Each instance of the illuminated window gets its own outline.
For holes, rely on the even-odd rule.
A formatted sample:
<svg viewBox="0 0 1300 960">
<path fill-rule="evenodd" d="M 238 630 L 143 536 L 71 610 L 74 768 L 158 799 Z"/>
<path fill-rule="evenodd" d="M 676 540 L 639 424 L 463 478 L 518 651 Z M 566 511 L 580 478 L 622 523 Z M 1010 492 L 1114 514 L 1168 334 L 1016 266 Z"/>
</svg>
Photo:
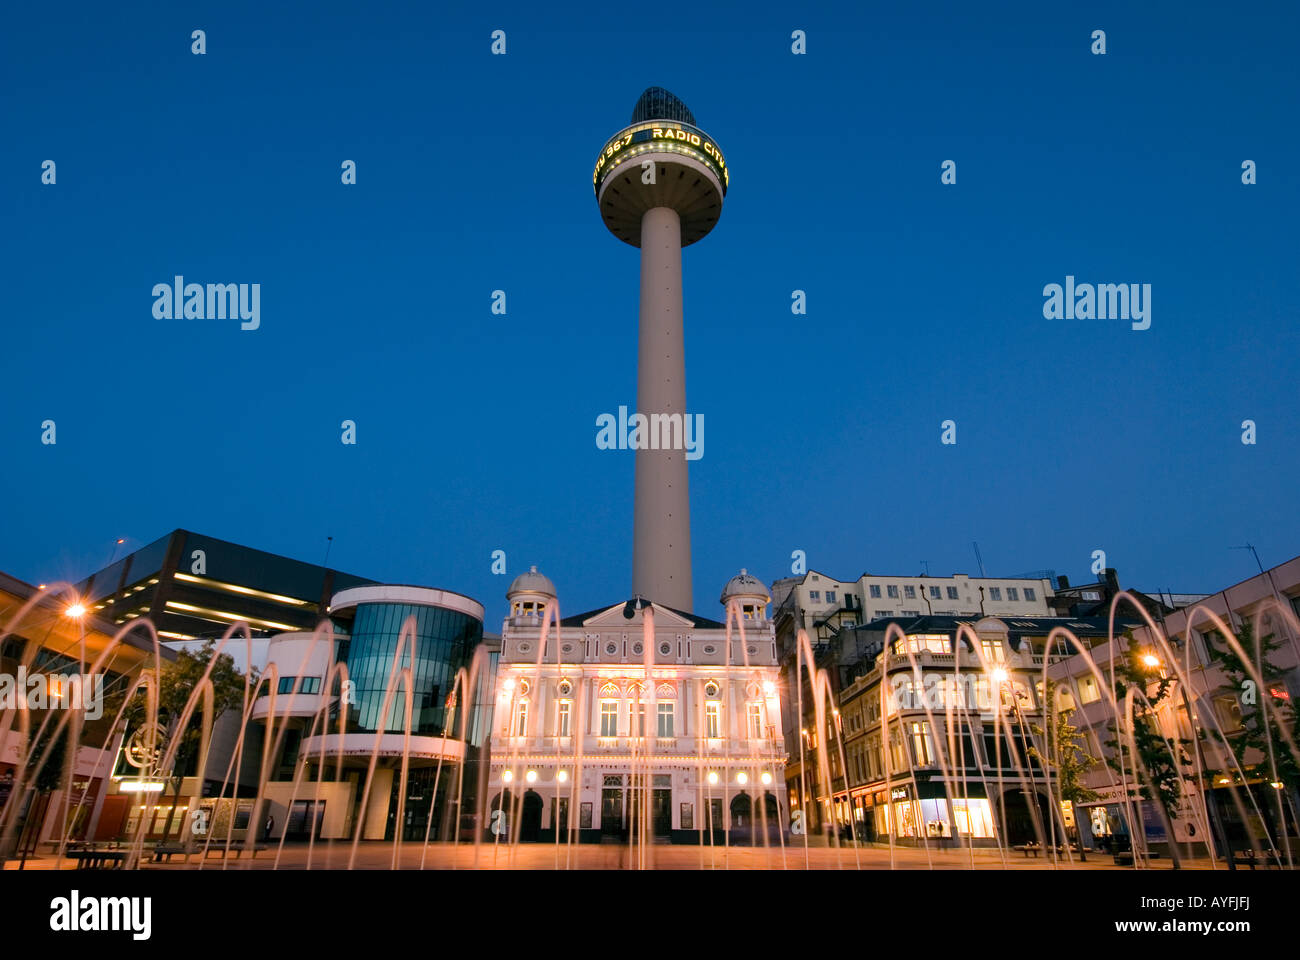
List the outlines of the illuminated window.
<svg viewBox="0 0 1300 960">
<path fill-rule="evenodd" d="M 631 705 L 631 711 L 630 716 L 635 717 L 635 736 L 644 737 L 646 724 L 646 705 L 643 701 L 639 701 Z"/>
<path fill-rule="evenodd" d="M 911 729 L 913 752 L 917 766 L 930 766 L 933 762 L 933 755 L 930 742 L 928 721 L 911 722 Z"/>
<path fill-rule="evenodd" d="M 917 634 L 894 640 L 894 654 L 902 655 L 909 651 L 916 653 L 924 651 L 935 653 L 945 654 L 950 652 L 950 643 L 948 637 L 942 634 L 932 635 L 923 635 Z"/>
<path fill-rule="evenodd" d="M 981 639 L 981 645 L 984 658 L 986 663 L 1001 663 L 1005 661 L 1004 652 L 1002 644 L 1000 640 L 990 639 Z"/>
<path fill-rule="evenodd" d="M 890 749 L 890 761 L 894 772 L 905 770 L 909 766 L 902 732 L 898 724 L 891 725 L 889 737 Z"/>
<path fill-rule="evenodd" d="M 721 737 L 721 727 L 720 704 L 717 701 L 706 703 L 706 737 L 716 739 Z"/>
<path fill-rule="evenodd" d="M 1062 685 L 1056 687 L 1057 705 L 1056 709 L 1059 711 L 1068 711 L 1076 709 L 1076 705 L 1071 691 L 1068 686 Z M 1040 682 L 1034 686 L 1039 693 L 1040 701 L 1043 700 L 1043 691 Z"/>
<path fill-rule="evenodd" d="M 1223 733 L 1232 733 L 1243 729 L 1241 708 L 1236 696 L 1229 694 L 1220 696 L 1214 697 L 1214 707 Z"/>
<path fill-rule="evenodd" d="M 990 802 L 986 799 L 974 799 L 954 798 L 952 802 L 954 822 L 958 833 L 975 837 L 994 837 Z"/>
<path fill-rule="evenodd" d="M 557 735 L 561 737 L 567 737 L 571 735 L 570 724 L 572 702 L 567 700 L 562 700 L 558 702 Z"/>
<path fill-rule="evenodd" d="M 526 736 L 528 707 L 528 700 L 520 700 L 516 705 L 515 732 L 515 736 L 522 737 Z"/>
<path fill-rule="evenodd" d="M 657 706 L 657 736 L 663 738 L 670 738 L 674 736 L 674 704 L 670 702 L 659 702 Z"/>
<path fill-rule="evenodd" d="M 614 700 L 601 700 L 601 737 L 617 737 L 618 709 L 618 702 Z"/>
<path fill-rule="evenodd" d="M 752 702 L 747 705 L 747 709 L 749 726 L 749 735 L 751 739 L 762 739 L 762 706 L 761 702 Z"/>
<path fill-rule="evenodd" d="M 1077 682 L 1079 693 L 1079 700 L 1081 704 L 1088 704 L 1099 700 L 1101 696 L 1096 679 L 1091 673 L 1078 677 Z"/>
</svg>

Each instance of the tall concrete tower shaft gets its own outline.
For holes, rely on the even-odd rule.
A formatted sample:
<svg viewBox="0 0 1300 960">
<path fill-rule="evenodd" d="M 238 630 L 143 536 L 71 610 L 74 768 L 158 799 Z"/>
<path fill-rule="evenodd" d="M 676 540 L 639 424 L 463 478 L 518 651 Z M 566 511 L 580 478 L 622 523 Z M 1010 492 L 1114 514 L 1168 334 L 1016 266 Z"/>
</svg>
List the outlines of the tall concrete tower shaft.
<svg viewBox="0 0 1300 960">
<path fill-rule="evenodd" d="M 637 399 L 637 411 L 651 419 L 650 424 L 660 423 L 653 414 L 681 415 L 684 439 L 686 408 L 681 271 L 681 221 L 675 209 L 660 206 L 648 210 L 642 217 Z M 638 449 L 635 454 L 633 592 L 682 611 L 692 611 L 692 581 L 688 473 L 685 449 Z"/>
<path fill-rule="evenodd" d="M 681 249 L 705 236 L 718 221 L 729 175 L 721 150 L 695 123 L 689 108 L 666 90 L 651 87 L 638 100 L 630 125 L 608 141 L 597 162 L 592 178 L 602 218 L 614 236 L 641 250 L 638 358 L 637 413 L 645 417 L 648 445 L 635 450 L 633 593 L 678 610 L 693 612 L 687 449 L 688 413 L 686 409 Z"/>
</svg>

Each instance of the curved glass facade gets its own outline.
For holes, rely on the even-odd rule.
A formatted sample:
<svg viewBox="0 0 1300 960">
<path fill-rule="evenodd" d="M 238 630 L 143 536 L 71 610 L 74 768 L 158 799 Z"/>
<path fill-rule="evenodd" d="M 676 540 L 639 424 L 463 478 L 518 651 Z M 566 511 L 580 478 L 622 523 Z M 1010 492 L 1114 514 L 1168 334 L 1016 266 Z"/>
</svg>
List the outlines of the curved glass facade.
<svg viewBox="0 0 1300 960">
<path fill-rule="evenodd" d="M 412 663 L 411 646 L 408 642 L 397 669 L 412 666 L 414 699 L 411 726 L 412 734 L 443 736 L 446 717 L 446 700 L 453 687 L 458 668 L 468 667 L 475 648 L 482 640 L 482 622 L 471 615 L 430 605 L 403 603 L 366 603 L 357 605 L 347 645 L 346 662 L 355 702 L 349 704 L 348 729 L 360 732 L 376 732 L 382 723 L 380 715 L 402 628 L 408 617 L 415 618 L 415 657 Z M 398 734 L 404 730 L 405 697 L 399 680 L 383 729 Z M 447 736 L 454 736 L 461 724 L 455 719 L 456 730 L 445 731 Z M 461 709 L 467 698 L 459 697 Z"/>
</svg>

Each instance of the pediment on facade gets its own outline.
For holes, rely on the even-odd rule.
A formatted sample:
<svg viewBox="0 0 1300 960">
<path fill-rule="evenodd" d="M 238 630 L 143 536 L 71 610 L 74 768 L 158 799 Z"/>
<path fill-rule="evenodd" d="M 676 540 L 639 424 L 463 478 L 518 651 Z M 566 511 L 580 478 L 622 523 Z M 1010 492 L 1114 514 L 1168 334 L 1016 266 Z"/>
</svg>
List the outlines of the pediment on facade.
<svg viewBox="0 0 1300 960">
<path fill-rule="evenodd" d="M 583 628 L 616 629 L 630 633 L 634 630 L 639 633 L 643 627 L 643 613 L 635 610 L 632 619 L 624 618 L 625 601 L 592 614 L 582 621 Z M 685 630 L 694 628 L 693 621 L 670 609 L 653 603 L 655 630 L 670 628 Z"/>
</svg>

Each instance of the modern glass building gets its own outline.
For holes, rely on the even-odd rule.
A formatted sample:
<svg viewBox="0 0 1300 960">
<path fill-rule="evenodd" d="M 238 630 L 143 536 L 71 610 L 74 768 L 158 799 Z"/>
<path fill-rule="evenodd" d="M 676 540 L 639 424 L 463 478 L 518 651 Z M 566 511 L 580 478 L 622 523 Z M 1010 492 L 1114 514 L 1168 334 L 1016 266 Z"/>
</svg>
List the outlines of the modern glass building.
<svg viewBox="0 0 1300 960">
<path fill-rule="evenodd" d="M 329 614 L 339 632 L 338 659 L 347 667 L 346 680 L 330 690 L 338 698 L 331 708 L 330 730 L 337 730 L 341 714 L 346 710 L 345 732 L 313 735 L 302 742 L 301 751 L 313 779 L 321 757 L 325 758 L 325 777 L 334 781 L 330 802 L 345 805 L 344 836 L 358 831 L 363 839 L 444 839 L 477 805 L 481 745 L 488 726 L 478 715 L 492 680 L 493 657 L 483 642 L 483 608 L 477 601 L 456 592 L 415 586 L 373 584 L 345 589 L 331 598 Z M 408 728 L 404 671 L 410 669 L 412 702 Z M 367 793 L 366 779 L 372 755 L 378 759 Z M 403 757 L 407 758 L 405 790 L 402 783 Z M 459 739 L 464 721 L 467 737 Z"/>
<path fill-rule="evenodd" d="M 447 701 L 456 683 L 457 670 L 470 667 L 475 649 L 482 640 L 483 607 L 468 597 L 446 591 L 415 587 L 378 586 L 349 589 L 335 598 L 331 612 L 335 622 L 349 634 L 340 651 L 340 658 L 346 663 L 354 701 L 349 703 L 349 730 L 373 733 L 380 730 L 397 734 L 405 731 L 405 693 L 395 681 L 387 714 L 382 710 L 390 679 L 407 666 L 413 670 L 413 700 L 410 729 L 411 733 L 438 737 L 459 735 L 459 718 L 452 717 L 454 729 L 447 729 Z M 409 630 L 400 659 L 396 660 L 404 629 Z"/>
</svg>

